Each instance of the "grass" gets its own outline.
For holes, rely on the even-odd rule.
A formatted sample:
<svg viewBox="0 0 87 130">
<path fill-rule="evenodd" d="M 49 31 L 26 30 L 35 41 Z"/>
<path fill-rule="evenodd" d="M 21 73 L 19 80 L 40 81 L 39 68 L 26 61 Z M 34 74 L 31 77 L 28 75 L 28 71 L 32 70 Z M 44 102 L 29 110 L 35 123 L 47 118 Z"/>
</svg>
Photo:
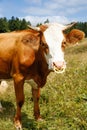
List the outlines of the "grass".
<svg viewBox="0 0 87 130">
<path fill-rule="evenodd" d="M 67 48 L 65 54 L 65 58 L 67 62 L 67 68 L 64 74 L 56 74 L 52 72 L 48 77 L 46 85 L 41 89 L 41 93 L 40 104 L 41 114 L 44 119 L 42 122 L 37 122 L 34 120 L 33 113 L 33 103 L 31 97 L 32 97 L 31 92 L 31 88 L 30 86 L 26 81 L 24 89 L 25 93 L 25 103 L 22 109 L 22 116 L 23 130 L 87 130 L 87 39 L 85 39 L 81 44 L 80 42 L 79 46 L 71 47 Z M 2 103 L 5 108 L 4 112 L 0 114 L 0 130 L 15 130 L 13 123 L 13 119 L 15 112 L 16 107 L 14 90 L 13 87 L 13 81 L 8 81 L 9 87 L 6 93 L 1 98 Z"/>
</svg>

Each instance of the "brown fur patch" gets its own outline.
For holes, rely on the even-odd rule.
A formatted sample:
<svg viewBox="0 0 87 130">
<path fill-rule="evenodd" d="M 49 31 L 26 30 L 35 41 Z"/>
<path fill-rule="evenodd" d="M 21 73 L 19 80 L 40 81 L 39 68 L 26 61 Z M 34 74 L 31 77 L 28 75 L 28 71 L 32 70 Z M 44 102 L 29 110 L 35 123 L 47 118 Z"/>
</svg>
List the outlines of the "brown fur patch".
<svg viewBox="0 0 87 130">
<path fill-rule="evenodd" d="M 84 32 L 80 30 L 76 29 L 74 29 L 70 31 L 66 36 L 66 42 L 73 44 L 77 43 L 78 42 L 84 38 L 85 36 Z"/>
<path fill-rule="evenodd" d="M 36 37 L 36 35 L 28 34 L 23 37 L 21 41 L 23 41 L 21 42 L 28 46 L 33 48 L 34 50 L 38 50 L 40 43 L 40 37 L 38 35 L 40 34 L 38 33 Z"/>
</svg>

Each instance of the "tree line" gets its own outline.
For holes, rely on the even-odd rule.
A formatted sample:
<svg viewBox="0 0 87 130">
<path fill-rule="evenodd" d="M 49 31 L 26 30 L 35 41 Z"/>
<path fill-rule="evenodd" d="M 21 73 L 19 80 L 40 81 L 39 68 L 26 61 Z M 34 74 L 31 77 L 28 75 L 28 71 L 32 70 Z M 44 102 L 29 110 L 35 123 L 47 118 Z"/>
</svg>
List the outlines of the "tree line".
<svg viewBox="0 0 87 130">
<path fill-rule="evenodd" d="M 20 19 L 16 17 L 16 19 L 13 15 L 11 18 L 11 19 L 8 20 L 6 17 L 0 18 L 0 33 L 4 32 L 8 32 L 12 31 L 19 30 L 27 29 L 29 24 L 30 26 L 31 24 L 31 22 L 29 21 L 24 20 L 26 19 Z M 78 29 L 79 29 L 83 31 L 84 31 L 84 32 L 87 38 L 87 22 L 78 22 L 72 27 Z M 44 20 L 44 23 L 49 23 L 49 22 L 48 18 L 45 22 Z M 35 26 L 38 26 L 42 24 L 43 23 L 39 23 Z"/>
<path fill-rule="evenodd" d="M 16 30 L 20 30 L 27 29 L 29 24 L 30 26 L 31 24 L 32 23 L 25 21 L 27 20 L 23 19 L 22 20 L 16 17 L 16 19 L 13 15 L 11 18 L 11 19 L 8 20 L 6 17 L 2 18 L 0 18 L 0 33 L 4 32 L 8 32 Z"/>
</svg>

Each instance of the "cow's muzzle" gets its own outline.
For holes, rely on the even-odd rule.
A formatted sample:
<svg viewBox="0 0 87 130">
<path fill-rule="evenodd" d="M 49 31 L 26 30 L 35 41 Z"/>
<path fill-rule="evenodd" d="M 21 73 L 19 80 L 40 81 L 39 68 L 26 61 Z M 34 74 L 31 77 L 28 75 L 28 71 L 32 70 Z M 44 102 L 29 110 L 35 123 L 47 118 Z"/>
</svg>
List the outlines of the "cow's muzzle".
<svg viewBox="0 0 87 130">
<path fill-rule="evenodd" d="M 65 71 L 66 67 L 66 63 L 64 62 L 58 61 L 60 62 L 53 62 L 53 68 L 54 72 L 59 73 L 63 73 Z"/>
</svg>

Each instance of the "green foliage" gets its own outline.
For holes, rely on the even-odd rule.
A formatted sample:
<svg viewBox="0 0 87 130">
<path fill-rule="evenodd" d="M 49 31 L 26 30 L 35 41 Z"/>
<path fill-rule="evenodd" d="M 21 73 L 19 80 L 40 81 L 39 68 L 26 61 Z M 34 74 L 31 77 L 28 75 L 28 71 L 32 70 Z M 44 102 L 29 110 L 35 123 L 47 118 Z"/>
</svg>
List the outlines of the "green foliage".
<svg viewBox="0 0 87 130">
<path fill-rule="evenodd" d="M 30 22 L 26 22 L 26 20 L 24 19 L 20 20 L 19 18 L 14 18 L 14 16 L 12 16 L 12 18 L 8 21 L 9 25 L 9 29 L 10 31 L 19 30 L 27 29 L 29 24 L 30 25 L 31 25 Z"/>
<path fill-rule="evenodd" d="M 19 18 L 14 18 L 14 17 L 13 15 L 10 21 L 9 19 L 9 27 L 10 31 L 19 30 L 20 30 L 20 25 Z"/>
<path fill-rule="evenodd" d="M 19 30 L 27 29 L 29 24 L 30 25 L 31 25 L 30 21 L 26 21 L 25 19 L 20 19 L 16 17 L 16 19 L 13 15 L 11 18 L 12 19 L 7 20 L 7 18 L 6 17 L 2 18 L 0 18 L 0 34 L 2 32 L 6 32 L 10 31 Z M 73 26 L 73 27 L 66 31 L 67 32 L 68 32 L 72 29 L 74 28 L 82 30 L 85 34 L 87 38 L 87 22 L 76 22 L 78 23 Z M 45 22 L 44 20 L 44 23 L 49 23 L 50 22 L 48 18 Z M 39 26 L 43 24 L 41 23 L 37 23 L 36 27 L 37 26 Z"/>
<path fill-rule="evenodd" d="M 56 74 L 52 72 L 48 77 L 46 85 L 41 89 L 41 93 L 40 104 L 41 114 L 44 120 L 40 122 L 36 122 L 34 119 L 33 114 L 33 103 L 31 99 L 32 98 L 31 89 L 30 85 L 26 81 L 25 84 L 24 90 L 25 94 L 25 103 L 22 109 L 22 116 L 23 130 L 87 130 L 87 57 L 87 39 L 84 40 L 84 41 L 77 46 L 67 48 L 65 52 L 65 58 L 67 62 L 67 66 L 66 71 L 62 74 Z M 13 87 L 13 81 L 11 80 L 12 81 L 8 81 L 9 87 L 7 91 L 3 97 L 1 97 L 2 104 L 5 108 L 4 112 L 0 114 L 0 130 L 15 130 L 13 123 L 13 119 L 15 112 L 16 107 L 14 90 Z"/>
<path fill-rule="evenodd" d="M 42 25 L 42 23 L 39 23 L 35 26 L 39 27 L 38 26 Z"/>
<path fill-rule="evenodd" d="M 4 17 L 5 18 L 0 18 L 0 33 L 3 32 L 5 32 L 9 31 L 7 19 Z"/>
<path fill-rule="evenodd" d="M 6 17 L 2 18 L 0 18 L 0 33 L 5 32 L 7 32 L 17 30 L 21 30 L 29 28 L 28 27 L 28 25 L 32 25 L 31 24 L 28 20 L 28 22 L 24 19 L 20 20 L 20 19 L 16 17 L 16 19 L 13 15 L 11 18 L 12 19 L 7 20 Z"/>
<path fill-rule="evenodd" d="M 23 18 L 20 23 L 20 30 L 27 29 L 29 24 L 30 25 L 32 24 L 30 22 L 26 22 L 25 18 L 24 20 Z"/>
<path fill-rule="evenodd" d="M 49 23 L 49 22 L 48 18 L 44 23 Z"/>
</svg>

